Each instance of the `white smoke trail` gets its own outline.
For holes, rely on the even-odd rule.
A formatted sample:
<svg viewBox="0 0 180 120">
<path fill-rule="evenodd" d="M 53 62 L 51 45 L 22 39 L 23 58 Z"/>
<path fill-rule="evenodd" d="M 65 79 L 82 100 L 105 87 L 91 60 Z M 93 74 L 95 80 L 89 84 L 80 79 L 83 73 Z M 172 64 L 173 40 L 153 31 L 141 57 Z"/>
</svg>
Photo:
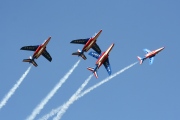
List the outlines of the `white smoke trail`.
<svg viewBox="0 0 180 120">
<path fill-rule="evenodd" d="M 93 74 L 89 76 L 81 86 L 71 97 L 67 102 L 63 104 L 60 110 L 57 114 L 57 116 L 52 120 L 57 120 L 61 119 L 61 118 L 66 111 L 69 107 L 72 103 L 73 104 L 79 94 L 84 88 L 88 83 L 92 77 L 93 75 Z"/>
<path fill-rule="evenodd" d="M 1 102 L 0 103 L 0 109 L 6 104 L 9 99 L 14 93 L 16 90 L 20 85 L 29 72 L 32 66 L 30 66 L 21 77 L 16 83 L 5 96 Z"/>
<path fill-rule="evenodd" d="M 107 82 L 118 75 L 119 74 L 132 67 L 139 62 L 136 62 L 128 66 L 117 72 L 105 79 L 91 87 L 86 90 L 78 95 L 76 98 L 76 100 L 77 100 L 82 97 L 86 94 L 93 90 L 104 83 Z M 38 120 L 46 120 L 53 116 L 54 115 L 59 111 L 59 108 L 60 110 L 62 106 L 61 106 L 57 108 L 52 110 L 50 113 L 45 115 L 41 118 Z"/>
<path fill-rule="evenodd" d="M 66 105 L 68 104 L 71 105 L 68 103 L 75 102 L 71 100 L 77 100 L 73 98 L 75 98 L 75 96 L 77 96 L 79 94 L 88 83 L 90 79 L 91 79 L 93 75 L 90 75 L 81 86 L 71 97 L 64 105 L 57 107 L 59 108 L 53 109 L 52 109 L 50 113 L 46 115 L 45 115 L 41 118 L 38 120 L 46 120 L 53 116 L 57 113 L 63 108 L 64 110 L 65 106 Z M 67 102 L 70 101 L 72 102 Z"/>
<path fill-rule="evenodd" d="M 68 78 L 72 73 L 74 70 L 78 65 L 80 61 L 79 59 L 75 64 L 68 72 L 69 73 L 65 73 L 67 74 L 61 79 L 60 80 L 55 86 L 49 93 L 41 102 L 40 104 L 36 106 L 36 107 L 31 114 L 27 119 L 28 120 L 33 120 L 36 116 L 36 115 L 40 113 L 40 112 L 51 98 L 52 98 L 57 91 Z"/>
<path fill-rule="evenodd" d="M 78 95 L 77 100 L 82 97 L 86 94 L 90 92 L 101 85 L 107 82 L 113 78 L 127 70 L 137 64 L 139 62 L 136 62 L 126 67 L 119 71 L 108 77 L 100 82 L 89 88 L 80 94 Z"/>
<path fill-rule="evenodd" d="M 50 113 L 45 115 L 39 119 L 37 120 L 46 120 L 53 116 L 57 113 L 59 112 L 57 111 L 60 111 L 62 106 L 57 107 L 59 108 L 52 109 Z"/>
</svg>

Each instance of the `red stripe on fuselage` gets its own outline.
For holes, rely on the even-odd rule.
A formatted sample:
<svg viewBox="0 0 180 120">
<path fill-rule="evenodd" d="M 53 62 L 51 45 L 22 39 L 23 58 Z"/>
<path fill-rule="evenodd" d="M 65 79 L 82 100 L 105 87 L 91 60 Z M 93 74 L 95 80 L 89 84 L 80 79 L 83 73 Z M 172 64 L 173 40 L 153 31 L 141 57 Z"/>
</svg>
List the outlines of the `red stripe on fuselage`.
<svg viewBox="0 0 180 120">
<path fill-rule="evenodd" d="M 99 68 L 105 61 L 108 57 L 110 55 L 106 54 L 105 53 L 104 51 L 97 61 L 96 64 L 98 66 L 98 70 Z"/>
<path fill-rule="evenodd" d="M 37 59 L 43 52 L 46 48 L 46 46 L 50 40 L 52 38 L 50 37 L 46 40 L 45 41 L 43 44 L 39 45 L 39 46 L 36 50 L 33 55 L 34 56 L 32 57 Z"/>
<path fill-rule="evenodd" d="M 92 47 L 96 41 L 97 40 L 95 40 L 92 38 L 91 37 L 85 45 L 84 44 L 83 51 L 87 52 L 91 47 L 92 49 Z"/>
<path fill-rule="evenodd" d="M 162 47 L 160 48 L 155 50 L 145 55 L 146 59 L 147 58 L 154 56 L 164 49 L 166 47 Z"/>
<path fill-rule="evenodd" d="M 153 51 L 145 55 L 146 59 L 147 58 L 151 57 L 157 54 L 155 51 Z"/>
<path fill-rule="evenodd" d="M 83 51 L 87 52 L 91 47 L 92 49 L 92 46 L 96 43 L 97 39 L 101 33 L 102 31 L 101 29 L 95 36 L 90 38 L 86 44 L 84 45 L 83 50 Z"/>
<path fill-rule="evenodd" d="M 42 53 L 44 51 L 45 47 L 44 48 L 41 44 L 34 53 L 33 56 L 33 57 L 37 59 Z"/>
</svg>

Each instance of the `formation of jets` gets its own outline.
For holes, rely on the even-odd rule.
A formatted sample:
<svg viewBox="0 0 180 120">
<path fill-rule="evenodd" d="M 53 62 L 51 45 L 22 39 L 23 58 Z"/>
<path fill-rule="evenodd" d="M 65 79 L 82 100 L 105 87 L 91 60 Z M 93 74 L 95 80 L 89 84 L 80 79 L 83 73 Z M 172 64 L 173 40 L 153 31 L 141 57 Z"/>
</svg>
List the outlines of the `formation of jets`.
<svg viewBox="0 0 180 120">
<path fill-rule="evenodd" d="M 73 40 L 69 43 L 79 44 L 83 44 L 84 46 L 81 51 L 78 48 L 78 51 L 73 53 L 72 54 L 72 55 L 76 55 L 81 57 L 85 60 L 87 59 L 85 55 L 84 56 L 84 52 L 88 52 L 91 47 L 94 51 L 89 52 L 89 55 L 97 59 L 96 63 L 94 68 L 90 67 L 86 68 L 89 70 L 93 73 L 96 78 L 98 78 L 97 70 L 99 69 L 102 64 L 103 64 L 109 75 L 111 75 L 111 67 L 109 62 L 109 58 L 108 57 L 110 52 L 114 46 L 114 43 L 110 45 L 110 46 L 105 52 L 101 53 L 101 49 L 100 48 L 97 44 L 96 42 L 102 31 L 101 29 L 100 31 L 90 38 L 83 39 L 79 39 Z M 30 55 L 29 59 L 23 59 L 23 62 L 27 62 L 31 63 L 36 67 L 38 66 L 34 59 L 38 59 L 40 55 L 44 56 L 47 60 L 51 62 L 52 60 L 52 58 L 48 52 L 47 53 L 46 47 L 49 42 L 51 38 L 50 36 L 48 39 L 44 41 L 45 42 L 39 45 L 29 46 L 25 46 L 20 49 L 21 50 L 35 51 L 32 57 Z M 153 51 L 147 50 L 149 49 L 145 49 L 143 50 L 147 53 L 146 54 L 144 58 L 142 58 L 138 56 L 137 57 L 140 62 L 141 65 L 145 59 L 149 58 L 150 62 L 150 66 L 153 63 L 155 55 L 157 54 L 165 48 L 166 47 L 162 47 Z"/>
</svg>

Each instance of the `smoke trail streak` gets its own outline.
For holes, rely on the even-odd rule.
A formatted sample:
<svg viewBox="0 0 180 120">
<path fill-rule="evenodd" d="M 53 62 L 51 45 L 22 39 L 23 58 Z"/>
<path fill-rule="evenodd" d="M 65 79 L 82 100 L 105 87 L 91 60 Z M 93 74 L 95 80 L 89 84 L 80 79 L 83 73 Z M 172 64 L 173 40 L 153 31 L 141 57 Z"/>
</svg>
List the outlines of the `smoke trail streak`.
<svg viewBox="0 0 180 120">
<path fill-rule="evenodd" d="M 80 61 L 79 59 L 75 64 L 68 72 L 69 73 L 65 73 L 67 74 L 61 79 L 60 80 L 55 86 L 49 93 L 41 102 L 40 104 L 36 106 L 36 107 L 31 114 L 27 119 L 28 120 L 33 120 L 36 116 L 36 115 L 40 113 L 40 112 L 51 98 L 52 98 L 57 91 L 68 78 L 72 73 L 74 70 L 78 65 Z"/>
<path fill-rule="evenodd" d="M 86 94 L 93 90 L 104 83 L 107 82 L 119 74 L 132 67 L 138 63 L 139 62 L 136 62 L 128 66 L 117 72 L 105 79 L 91 87 L 87 89 L 76 97 L 76 101 L 77 100 L 82 97 Z M 51 112 L 45 115 L 41 118 L 38 120 L 46 120 L 53 116 L 54 115 L 59 111 L 59 108 L 60 110 L 62 106 L 59 107 L 55 109 L 51 110 Z"/>
<path fill-rule="evenodd" d="M 16 90 L 20 85 L 29 72 L 32 66 L 30 66 L 21 77 L 16 83 L 5 96 L 3 99 L 0 103 L 0 110 L 5 104 L 6 106 L 6 104 L 9 99 L 14 93 Z"/>
<path fill-rule="evenodd" d="M 60 111 L 62 106 L 57 107 L 59 108 L 52 109 L 50 113 L 45 115 L 39 119 L 37 120 L 46 120 L 53 116 L 57 113 L 59 112 L 57 111 Z"/>
<path fill-rule="evenodd" d="M 113 78 L 127 70 L 137 64 L 139 62 L 136 62 L 132 64 L 119 71 L 108 77 L 100 82 L 89 88 L 80 94 L 78 95 L 77 100 L 82 97 L 86 94 L 90 92 L 101 85 L 107 82 Z"/>
<path fill-rule="evenodd" d="M 70 105 L 74 103 L 74 102 L 77 98 L 77 97 L 79 94 L 84 88 L 88 83 L 92 77 L 93 75 L 93 74 L 89 76 L 81 86 L 71 97 L 67 102 L 63 104 L 60 110 L 57 114 L 57 116 L 52 120 L 57 120 L 61 119 L 61 118 L 66 111 L 69 107 Z"/>
<path fill-rule="evenodd" d="M 91 79 L 93 75 L 90 75 L 81 86 L 71 97 L 65 104 L 64 102 L 64 105 L 57 107 L 59 108 L 53 109 L 52 109 L 50 113 L 46 115 L 45 115 L 41 118 L 38 120 L 46 120 L 53 116 L 60 111 L 63 107 L 64 106 L 68 104 L 70 105 L 68 101 L 75 102 L 73 101 L 77 99 L 74 99 L 76 95 L 77 96 L 79 94 L 88 83 L 90 79 Z"/>
</svg>

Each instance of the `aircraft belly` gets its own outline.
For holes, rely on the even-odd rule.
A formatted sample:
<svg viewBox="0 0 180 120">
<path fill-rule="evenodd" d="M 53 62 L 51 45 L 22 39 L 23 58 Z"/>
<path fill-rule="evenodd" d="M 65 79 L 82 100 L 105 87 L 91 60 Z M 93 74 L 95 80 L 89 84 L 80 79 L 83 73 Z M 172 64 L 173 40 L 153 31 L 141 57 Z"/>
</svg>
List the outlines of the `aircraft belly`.
<svg viewBox="0 0 180 120">
<path fill-rule="evenodd" d="M 100 67 L 104 62 L 107 58 L 105 54 L 95 63 L 99 65 L 97 66 Z"/>
<path fill-rule="evenodd" d="M 91 48 L 88 46 L 83 50 L 86 52 Z"/>
<path fill-rule="evenodd" d="M 155 56 L 155 54 L 153 53 L 149 54 L 148 55 L 147 53 L 146 58 L 149 58 Z"/>
<path fill-rule="evenodd" d="M 84 50 L 87 52 L 92 46 L 94 42 L 90 42 L 92 43 L 88 43 L 90 44 L 88 45 L 87 46 Z"/>
<path fill-rule="evenodd" d="M 41 48 L 35 55 L 34 57 L 37 59 L 42 53 L 44 49 L 45 48 Z"/>
</svg>

